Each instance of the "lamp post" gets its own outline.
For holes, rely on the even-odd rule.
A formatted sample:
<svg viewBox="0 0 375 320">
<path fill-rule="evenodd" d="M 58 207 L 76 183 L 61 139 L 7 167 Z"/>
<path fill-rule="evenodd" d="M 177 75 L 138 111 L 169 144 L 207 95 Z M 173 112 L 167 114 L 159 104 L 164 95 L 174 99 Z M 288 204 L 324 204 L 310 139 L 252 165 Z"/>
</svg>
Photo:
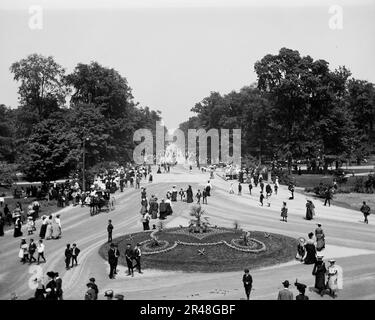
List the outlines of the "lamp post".
<svg viewBox="0 0 375 320">
<path fill-rule="evenodd" d="M 90 140 L 88 139 L 90 138 L 84 138 L 83 141 L 83 167 L 82 165 L 83 169 L 83 184 L 82 189 L 84 193 L 86 191 L 86 187 L 85 172 L 85 152 L 86 154 L 85 146 L 85 142 Z"/>
</svg>

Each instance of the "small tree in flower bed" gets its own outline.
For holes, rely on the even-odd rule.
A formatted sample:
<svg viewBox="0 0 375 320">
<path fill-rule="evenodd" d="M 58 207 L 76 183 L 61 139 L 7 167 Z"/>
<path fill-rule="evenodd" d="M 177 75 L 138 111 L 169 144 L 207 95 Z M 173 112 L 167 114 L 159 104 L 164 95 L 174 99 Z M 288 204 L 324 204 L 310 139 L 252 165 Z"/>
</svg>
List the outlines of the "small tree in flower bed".
<svg viewBox="0 0 375 320">
<path fill-rule="evenodd" d="M 210 224 L 207 217 L 201 217 L 206 214 L 206 211 L 199 205 L 195 205 L 191 208 L 190 215 L 196 219 L 191 219 L 189 227 L 189 232 L 193 232 L 198 233 L 207 232 L 208 228 Z"/>
</svg>

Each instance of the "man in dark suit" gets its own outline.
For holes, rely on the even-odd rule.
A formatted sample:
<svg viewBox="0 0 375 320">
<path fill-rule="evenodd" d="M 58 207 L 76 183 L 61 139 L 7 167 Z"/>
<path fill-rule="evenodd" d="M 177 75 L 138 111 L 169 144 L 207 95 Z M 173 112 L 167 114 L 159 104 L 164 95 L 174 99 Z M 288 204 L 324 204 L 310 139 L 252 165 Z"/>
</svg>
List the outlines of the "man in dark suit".
<svg viewBox="0 0 375 320">
<path fill-rule="evenodd" d="M 132 249 L 131 250 L 131 245 L 129 242 L 125 251 L 125 256 L 127 264 L 128 270 L 128 274 L 126 275 L 134 277 L 134 273 L 133 260 L 132 261 L 134 253 Z"/>
<path fill-rule="evenodd" d="M 134 254 L 133 258 L 136 262 L 136 266 L 138 270 L 138 271 L 141 275 L 143 272 L 141 270 L 141 251 L 139 247 L 140 245 L 138 242 L 134 249 Z"/>
<path fill-rule="evenodd" d="M 115 263 L 114 270 L 114 274 L 117 274 L 117 270 L 118 260 L 120 256 L 120 253 L 118 249 L 118 245 L 116 243 L 115 245 Z"/>
<path fill-rule="evenodd" d="M 114 271 L 116 264 L 115 247 L 113 243 L 111 243 L 110 248 L 108 252 L 108 261 L 110 268 L 109 278 L 112 279 L 116 278 L 115 277 L 114 275 Z"/>
<path fill-rule="evenodd" d="M 250 294 L 252 287 L 252 281 L 253 283 L 252 277 L 249 272 L 249 269 L 246 269 L 244 270 L 245 274 L 243 276 L 243 281 L 242 279 L 244 286 L 247 299 L 248 300 L 249 300 Z"/>
<path fill-rule="evenodd" d="M 112 233 L 114 226 L 113 228 L 112 221 L 110 220 L 108 220 L 107 233 L 108 231 L 108 243 L 112 242 Z"/>
<path fill-rule="evenodd" d="M 62 284 L 62 280 L 59 276 L 59 274 L 57 271 L 55 274 L 56 291 L 57 299 L 59 300 L 63 300 L 63 295 Z"/>
<path fill-rule="evenodd" d="M 71 249 L 70 244 L 68 244 L 66 245 L 65 254 L 65 258 L 66 270 L 69 270 L 70 268 L 70 264 L 72 256 L 72 247 Z"/>
<path fill-rule="evenodd" d="M 75 242 L 72 246 L 72 264 L 71 268 L 72 267 L 74 266 L 74 263 L 76 263 L 77 266 L 78 264 L 77 258 L 80 252 L 80 249 L 76 246 Z"/>
</svg>

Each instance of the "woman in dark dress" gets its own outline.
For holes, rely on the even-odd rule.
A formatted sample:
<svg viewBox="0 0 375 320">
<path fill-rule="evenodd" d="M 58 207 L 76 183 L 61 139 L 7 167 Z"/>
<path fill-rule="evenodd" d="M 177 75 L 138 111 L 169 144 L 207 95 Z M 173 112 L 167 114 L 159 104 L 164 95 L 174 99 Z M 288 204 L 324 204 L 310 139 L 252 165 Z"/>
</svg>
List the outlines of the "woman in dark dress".
<svg viewBox="0 0 375 320">
<path fill-rule="evenodd" d="M 20 217 L 16 219 L 14 226 L 14 237 L 18 237 L 23 235 L 22 230 L 21 232 L 22 225 Z"/>
<path fill-rule="evenodd" d="M 313 233 L 312 232 L 308 234 L 309 239 L 306 242 L 305 247 L 306 251 L 306 255 L 304 261 L 305 264 L 315 264 L 316 260 L 316 250 L 314 242 L 312 238 L 313 237 Z"/>
<path fill-rule="evenodd" d="M 313 205 L 311 201 L 307 200 L 306 207 L 306 220 L 312 220 L 313 218 L 313 209 L 312 207 Z"/>
<path fill-rule="evenodd" d="M 51 271 L 46 273 L 49 279 L 49 281 L 46 286 L 46 300 L 58 300 L 57 297 L 56 290 L 55 273 Z"/>
<path fill-rule="evenodd" d="M 187 203 L 192 203 L 194 201 L 193 198 L 193 192 L 191 187 L 189 184 L 187 191 L 186 190 L 187 199 Z"/>
<path fill-rule="evenodd" d="M 46 234 L 47 228 L 47 219 L 46 221 L 47 217 L 46 216 L 42 216 L 42 223 L 39 236 L 42 239 L 44 239 Z"/>
<path fill-rule="evenodd" d="M 327 271 L 327 270 L 323 261 L 323 256 L 318 256 L 317 260 L 314 266 L 312 273 L 315 277 L 315 287 L 317 290 L 319 294 L 323 296 L 325 288 L 325 275 Z"/>
</svg>

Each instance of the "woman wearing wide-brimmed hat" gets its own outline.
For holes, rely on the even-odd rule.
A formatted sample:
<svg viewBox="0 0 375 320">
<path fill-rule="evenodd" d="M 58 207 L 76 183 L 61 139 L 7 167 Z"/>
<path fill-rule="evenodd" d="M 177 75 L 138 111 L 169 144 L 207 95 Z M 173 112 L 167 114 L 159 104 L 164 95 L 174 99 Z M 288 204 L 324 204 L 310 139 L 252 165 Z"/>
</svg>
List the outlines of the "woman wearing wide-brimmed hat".
<svg viewBox="0 0 375 320">
<path fill-rule="evenodd" d="M 327 271 L 325 264 L 323 260 L 323 256 L 321 255 L 317 255 L 317 260 L 314 266 L 312 273 L 315 277 L 315 288 L 321 296 L 323 296 L 325 288 L 325 275 Z"/>
<path fill-rule="evenodd" d="M 330 264 L 327 270 L 327 288 L 330 294 L 334 299 L 337 295 L 337 291 L 342 288 L 342 271 L 341 267 L 340 267 L 335 264 L 336 260 L 332 259 L 328 261 Z"/>
</svg>

